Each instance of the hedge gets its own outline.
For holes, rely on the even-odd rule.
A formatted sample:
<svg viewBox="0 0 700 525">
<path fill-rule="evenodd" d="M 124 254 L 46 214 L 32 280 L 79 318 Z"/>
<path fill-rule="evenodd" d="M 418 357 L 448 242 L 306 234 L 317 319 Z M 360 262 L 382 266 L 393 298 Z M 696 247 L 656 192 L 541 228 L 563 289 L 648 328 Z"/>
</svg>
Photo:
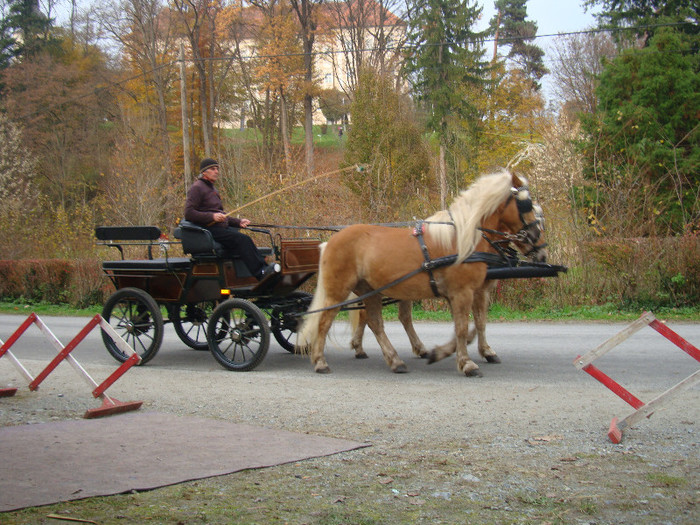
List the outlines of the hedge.
<svg viewBox="0 0 700 525">
<path fill-rule="evenodd" d="M 102 303 L 110 291 L 112 286 L 101 270 L 101 262 L 97 259 L 78 259 L 74 260 L 56 259 L 35 260 L 23 259 L 21 260 L 0 260 L 0 299 L 9 302 L 44 303 L 53 304 L 69 304 L 74 307 L 81 308 Z"/>
</svg>

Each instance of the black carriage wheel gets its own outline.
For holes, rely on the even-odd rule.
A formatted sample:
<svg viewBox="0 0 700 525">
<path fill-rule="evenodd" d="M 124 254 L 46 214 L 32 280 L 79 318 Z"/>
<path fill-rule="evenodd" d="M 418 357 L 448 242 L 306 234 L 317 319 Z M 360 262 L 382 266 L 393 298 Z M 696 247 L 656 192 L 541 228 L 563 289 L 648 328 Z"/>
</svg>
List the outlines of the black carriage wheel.
<svg viewBox="0 0 700 525">
<path fill-rule="evenodd" d="M 114 329 L 135 351 L 141 358 L 141 364 L 145 364 L 155 356 L 161 346 L 163 335 L 163 318 L 159 306 L 149 294 L 137 288 L 124 288 L 117 291 L 109 297 L 103 307 L 102 316 Z M 103 330 L 101 330 L 103 341 L 108 351 L 118 362 L 125 362 L 129 356 L 122 352 L 109 335 Z"/>
<path fill-rule="evenodd" d="M 170 318 L 176 333 L 183 343 L 195 350 L 208 350 L 209 346 L 207 340 L 207 328 L 208 320 L 217 304 L 217 301 L 202 301 L 204 302 L 173 305 L 170 310 Z"/>
<path fill-rule="evenodd" d="M 217 306 L 209 320 L 207 331 L 207 336 L 210 350 L 217 361 L 225 368 L 235 371 L 248 371 L 254 369 L 264 358 L 269 348 L 270 336 L 270 331 L 266 317 L 258 307 L 249 301 L 235 298 L 223 302 Z"/>
<path fill-rule="evenodd" d="M 307 311 L 313 297 L 311 293 L 298 291 L 289 295 L 289 303 L 282 306 L 277 306 L 273 308 L 270 315 L 271 325 L 271 332 L 278 343 L 286 350 L 291 353 L 295 353 L 295 345 L 292 341 L 303 318 L 296 315 Z"/>
</svg>

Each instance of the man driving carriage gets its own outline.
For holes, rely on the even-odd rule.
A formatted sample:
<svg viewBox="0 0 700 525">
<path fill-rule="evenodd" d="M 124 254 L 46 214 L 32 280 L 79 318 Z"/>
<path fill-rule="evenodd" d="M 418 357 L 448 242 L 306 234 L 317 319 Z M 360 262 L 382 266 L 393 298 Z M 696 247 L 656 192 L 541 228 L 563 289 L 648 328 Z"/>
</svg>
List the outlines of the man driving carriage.
<svg viewBox="0 0 700 525">
<path fill-rule="evenodd" d="M 223 205 L 218 192 L 214 186 L 220 175 L 218 162 L 211 158 L 204 158 L 200 164 L 200 177 L 192 184 L 187 193 L 184 216 L 185 219 L 206 228 L 211 232 L 214 239 L 226 249 L 235 252 L 253 275 L 260 281 L 275 265 L 267 266 L 264 259 L 249 236 L 240 232 L 238 228 L 246 228 L 250 223 L 250 219 L 228 217 L 223 211 Z"/>
</svg>

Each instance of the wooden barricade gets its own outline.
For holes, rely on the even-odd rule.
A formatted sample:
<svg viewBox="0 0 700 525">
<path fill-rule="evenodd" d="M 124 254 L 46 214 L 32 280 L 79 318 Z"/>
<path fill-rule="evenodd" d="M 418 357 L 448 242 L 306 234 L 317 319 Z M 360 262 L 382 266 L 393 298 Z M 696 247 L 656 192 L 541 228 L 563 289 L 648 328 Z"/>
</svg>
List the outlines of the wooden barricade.
<svg viewBox="0 0 700 525">
<path fill-rule="evenodd" d="M 100 315 L 94 316 L 80 332 L 64 347 L 47 325 L 33 312 L 9 338 L 7 342 L 0 341 L 0 358 L 7 357 L 14 366 L 27 381 L 30 390 L 35 391 L 51 372 L 64 360 L 68 362 L 92 389 L 92 396 L 102 400 L 102 406 L 95 409 L 90 409 L 85 413 L 84 418 L 94 418 L 139 409 L 143 401 L 129 402 L 122 402 L 106 395 L 105 391 L 130 368 L 141 361 L 140 357 L 114 330 Z M 95 326 L 99 326 L 108 333 L 115 343 L 125 354 L 130 356 L 123 364 L 99 385 L 71 354 L 74 349 L 87 335 Z M 35 379 L 10 350 L 12 346 L 26 331 L 32 325 L 36 325 L 42 333 L 53 345 L 58 350 L 58 354 Z M 9 397 L 16 393 L 16 388 L 0 389 L 0 397 Z"/>
<path fill-rule="evenodd" d="M 576 368 L 584 371 L 602 383 L 622 399 L 633 407 L 636 411 L 620 421 L 614 416 L 609 428 L 608 437 L 614 443 L 620 443 L 624 429 L 633 425 L 645 417 L 651 417 L 655 410 L 664 405 L 681 392 L 700 382 L 700 369 L 646 404 L 592 364 L 594 360 L 605 354 L 645 326 L 650 326 L 700 363 L 700 350 L 691 344 L 665 325 L 658 321 L 651 312 L 645 312 L 642 316 L 627 327 L 594 349 L 583 356 L 579 356 L 573 361 Z"/>
</svg>

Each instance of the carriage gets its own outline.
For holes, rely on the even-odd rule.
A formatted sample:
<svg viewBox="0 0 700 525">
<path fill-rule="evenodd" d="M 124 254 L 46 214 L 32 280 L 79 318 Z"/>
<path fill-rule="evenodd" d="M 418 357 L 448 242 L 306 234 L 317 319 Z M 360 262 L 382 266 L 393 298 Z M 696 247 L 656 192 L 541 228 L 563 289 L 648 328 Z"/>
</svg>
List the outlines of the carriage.
<svg viewBox="0 0 700 525">
<path fill-rule="evenodd" d="M 294 352 L 292 337 L 296 330 L 300 313 L 306 310 L 311 300 L 311 294 L 298 289 L 318 271 L 319 239 L 284 239 L 263 228 L 247 228 L 268 238 L 270 246 L 258 248 L 263 256 L 278 261 L 272 272 L 259 282 L 235 254 L 226 251 L 213 238 L 208 230 L 183 220 L 174 231 L 174 242 L 163 240 L 160 228 L 152 226 L 99 227 L 94 231 L 99 244 L 115 248 L 121 254 L 121 259 L 103 261 L 102 270 L 117 289 L 104 303 L 102 315 L 140 356 L 142 365 L 152 359 L 160 349 L 165 324 L 170 322 L 181 341 L 195 350 L 210 350 L 216 360 L 227 370 L 246 371 L 255 368 L 266 356 L 272 335 L 284 349 Z M 128 357 L 104 330 L 101 336 L 109 353 L 123 363 Z M 125 247 L 140 246 L 146 249 L 147 259 L 125 259 Z M 181 244 L 186 257 L 169 257 L 169 248 L 175 241 Z M 161 257 L 153 258 L 154 250 L 162 251 Z"/>
<path fill-rule="evenodd" d="M 472 300 L 487 293 L 486 283 L 494 279 L 556 276 L 567 267 L 545 264 L 544 220 L 533 203 L 526 185 L 514 174 L 503 172 L 480 177 L 450 207 L 415 225 L 414 230 L 389 228 L 384 225 L 355 225 L 343 228 L 329 239 L 320 265 L 320 240 L 274 238 L 268 229 L 247 228 L 270 236 L 271 248 L 263 248 L 260 254 L 277 259 L 276 270 L 258 281 L 232 253 L 226 253 L 214 241 L 209 230 L 183 221 L 174 233 L 188 257 L 167 257 L 167 242 L 160 242 L 160 229 L 153 227 L 102 227 L 95 230 L 99 242 L 119 249 L 123 259 L 103 262 L 103 268 L 117 290 L 105 303 L 102 316 L 132 345 L 144 363 L 153 358 L 162 343 L 164 314 L 184 343 L 196 349 L 209 349 L 220 364 L 229 370 L 246 371 L 254 368 L 266 357 L 271 335 L 289 352 L 297 350 L 291 340 L 300 327 L 299 337 L 294 337 L 300 350 L 309 352 L 316 371 L 323 373 L 330 371 L 323 356 L 325 336 L 338 310 L 363 306 L 368 324 L 380 343 L 385 359 L 395 373 L 406 369 L 383 332 L 380 308 L 388 302 L 404 302 L 440 296 L 447 297 L 455 324 L 455 339 L 431 352 L 429 363 L 458 352 L 458 368 L 467 375 L 478 374 L 478 367 L 467 355 L 468 315 L 472 312 L 480 334 L 480 354 L 492 363 L 497 356 L 484 354 L 481 337 L 487 304 L 483 301 L 472 311 Z M 122 247 L 131 243 L 147 245 L 148 260 L 126 260 Z M 128 359 L 106 332 L 101 333 L 108 351 L 119 361 Z M 318 272 L 319 282 L 314 296 L 298 288 Z M 151 251 L 156 245 L 165 251 L 165 257 L 154 259 Z M 523 262 L 512 244 L 533 262 Z M 346 299 L 351 291 L 362 295 Z M 306 318 L 301 329 L 300 317 Z"/>
</svg>

